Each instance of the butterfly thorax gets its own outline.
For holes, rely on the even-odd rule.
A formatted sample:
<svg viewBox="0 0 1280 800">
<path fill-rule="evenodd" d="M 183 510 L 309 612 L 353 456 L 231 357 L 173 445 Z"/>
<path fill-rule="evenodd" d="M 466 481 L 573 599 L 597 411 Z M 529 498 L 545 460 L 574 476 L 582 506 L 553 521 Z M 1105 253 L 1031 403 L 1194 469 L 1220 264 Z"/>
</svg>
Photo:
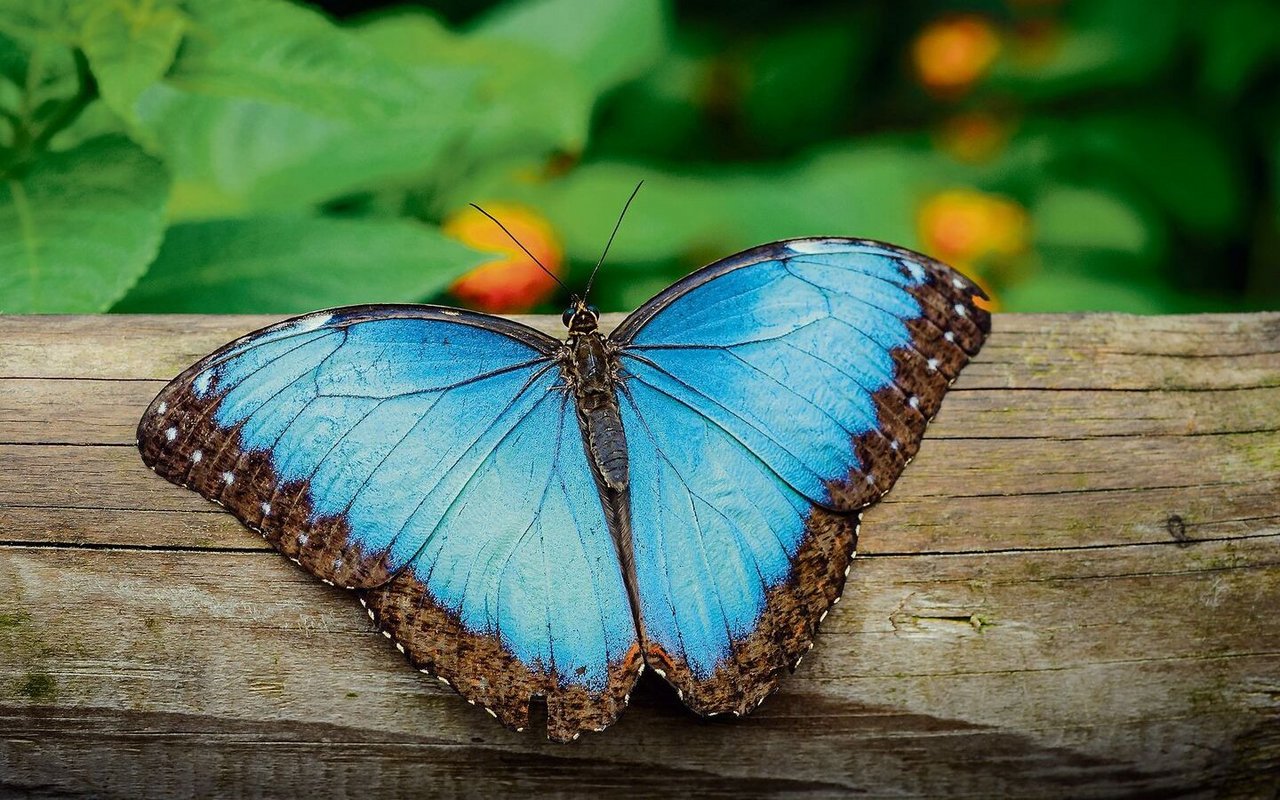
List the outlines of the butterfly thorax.
<svg viewBox="0 0 1280 800">
<path fill-rule="evenodd" d="M 566 344 L 568 356 L 563 365 L 568 383 L 575 395 L 581 428 L 595 471 L 606 486 L 616 491 L 625 490 L 628 480 L 628 462 L 626 445 L 616 391 L 617 358 L 604 338 L 597 330 L 573 331 Z"/>
</svg>

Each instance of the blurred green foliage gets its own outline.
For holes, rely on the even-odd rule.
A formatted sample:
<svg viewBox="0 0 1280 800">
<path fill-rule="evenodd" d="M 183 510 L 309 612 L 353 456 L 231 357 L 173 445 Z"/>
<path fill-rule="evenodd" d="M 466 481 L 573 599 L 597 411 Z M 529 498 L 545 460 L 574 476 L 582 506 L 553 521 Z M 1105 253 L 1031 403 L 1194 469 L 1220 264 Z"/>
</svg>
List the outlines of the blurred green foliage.
<svg viewBox="0 0 1280 800">
<path fill-rule="evenodd" d="M 635 182 L 646 181 L 599 280 L 598 305 L 626 310 L 698 265 L 763 241 L 799 235 L 849 235 L 883 239 L 933 253 L 984 281 L 1003 310 L 1109 310 L 1156 312 L 1259 308 L 1276 304 L 1280 289 L 1280 7 L 1270 0 L 1148 4 L 1117 0 L 929 0 L 912 4 L 570 0 L 305 5 L 284 0 L 0 0 L 0 312 L 296 312 L 351 302 L 439 300 L 453 281 L 488 258 L 441 233 L 440 224 L 470 202 L 515 202 L 550 221 L 563 246 L 571 285 L 582 282 Z"/>
</svg>

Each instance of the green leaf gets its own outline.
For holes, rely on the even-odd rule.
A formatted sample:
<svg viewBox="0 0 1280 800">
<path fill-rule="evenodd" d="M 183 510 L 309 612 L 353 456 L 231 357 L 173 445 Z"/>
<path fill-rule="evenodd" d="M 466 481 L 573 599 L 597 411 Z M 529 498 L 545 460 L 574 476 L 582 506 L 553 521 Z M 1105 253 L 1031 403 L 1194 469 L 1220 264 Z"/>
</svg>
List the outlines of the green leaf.
<svg viewBox="0 0 1280 800">
<path fill-rule="evenodd" d="M 121 117 L 100 99 L 90 103 L 73 121 L 53 136 L 48 148 L 56 151 L 69 149 L 87 141 L 106 135 L 119 134 L 124 135 L 130 133 L 122 123 Z"/>
<path fill-rule="evenodd" d="M 80 44 L 94 73 L 102 98 L 109 107 L 126 120 L 135 121 L 134 106 L 142 92 L 162 78 L 173 62 L 186 25 L 186 18 L 174 5 L 154 0 L 116 0 L 104 4 L 85 22 L 81 34 Z"/>
<path fill-rule="evenodd" d="M 636 77 L 660 58 L 666 48 L 667 8 L 663 0 L 525 0 L 500 6 L 472 29 L 472 33 L 495 40 L 520 43 L 553 53 L 569 63 L 582 78 L 593 95 L 598 95 L 626 80 Z"/>
<path fill-rule="evenodd" d="M 6 178 L 0 186 L 0 293 L 0 309 L 6 312 L 75 313 L 104 311 L 142 274 L 154 256 L 162 236 L 168 181 L 162 166 L 125 138 L 114 136 L 91 140 L 69 151 L 43 154 L 20 176 Z"/>
<path fill-rule="evenodd" d="M 383 181 L 410 177 L 427 171 L 435 163 L 450 140 L 450 131 L 425 126 L 412 119 L 387 119 L 365 123 L 326 117 L 291 107 L 249 100 L 191 95 L 161 84 L 147 91 L 139 105 L 139 117 L 158 139 L 162 152 L 176 174 L 171 215 L 177 220 L 305 209 L 321 201 Z"/>
<path fill-rule="evenodd" d="M 36 109 L 64 100 L 77 89 L 72 50 L 83 51 L 92 69 L 100 95 L 114 112 L 132 123 L 132 104 L 146 87 L 160 79 L 174 59 L 184 26 L 184 17 L 171 0 L 0 0 L 0 30 L 6 34 L 0 45 L 0 73 L 12 87 L 5 85 L 0 102 L 7 109 Z M 25 102 L 17 98 L 26 93 Z"/>
<path fill-rule="evenodd" d="M 301 210 L 340 194 L 426 173 L 462 131 L 468 130 L 465 87 L 429 82 L 314 12 L 275 0 L 236 1 L 188 0 L 192 27 L 166 80 L 145 90 L 136 105 L 137 119 L 157 143 L 176 178 L 173 212 L 176 218 L 215 217 L 259 211 Z"/>
<path fill-rule="evenodd" d="M 429 226 L 405 221 L 372 219 L 350 220 L 319 217 L 267 217 L 244 220 L 214 220 L 179 224 L 170 228 L 153 268 L 114 310 L 127 312 L 206 313 L 293 313 L 344 304 L 417 301 L 445 289 L 458 275 L 488 259 Z"/>
<path fill-rule="evenodd" d="M 361 40 L 412 71 L 425 85 L 465 90 L 468 121 L 464 144 L 469 153 L 488 159 L 514 152 L 524 153 L 557 150 L 577 152 L 586 144 L 593 99 L 571 65 L 556 56 L 526 45 L 456 34 L 426 14 L 407 10 L 381 14 L 352 29 Z"/>
<path fill-rule="evenodd" d="M 74 46 L 78 39 L 83 22 L 92 11 L 95 0 L 0 0 L 0 31 L 17 39 L 32 43 L 58 43 L 68 47 Z"/>
<path fill-rule="evenodd" d="M 295 107 L 328 116 L 352 119 L 381 119 L 416 111 L 424 101 L 422 84 L 404 69 L 319 14 L 281 0 L 185 0 L 193 27 L 168 79 L 173 86 L 193 94 L 251 99 Z"/>
<path fill-rule="evenodd" d="M 1128 202 L 1097 190 L 1060 186 L 1044 191 L 1033 205 L 1032 214 L 1037 245 L 1075 249 L 1106 250 L 1136 255 L 1146 254 L 1154 248 L 1156 241 L 1150 226 Z"/>
<path fill-rule="evenodd" d="M 58 42 L 47 39 L 26 41 L 0 35 L 0 106 L 9 111 L 27 126 L 38 130 L 51 112 L 55 113 L 64 107 L 69 98 L 77 94 L 80 88 L 80 77 L 73 51 Z"/>
</svg>

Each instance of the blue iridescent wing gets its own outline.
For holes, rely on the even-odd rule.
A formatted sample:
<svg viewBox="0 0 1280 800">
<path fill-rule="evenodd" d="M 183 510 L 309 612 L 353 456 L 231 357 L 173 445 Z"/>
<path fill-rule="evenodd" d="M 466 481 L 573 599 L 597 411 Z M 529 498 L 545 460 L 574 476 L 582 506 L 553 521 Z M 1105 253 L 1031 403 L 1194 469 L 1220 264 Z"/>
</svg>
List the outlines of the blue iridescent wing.
<svg viewBox="0 0 1280 800">
<path fill-rule="evenodd" d="M 954 270 L 918 254 L 875 242 L 845 239 L 803 239 L 760 246 L 704 268 L 668 289 L 631 315 L 609 338 L 620 347 L 623 377 L 620 404 L 630 457 L 629 517 L 645 660 L 679 690 L 687 705 L 702 713 L 744 713 L 757 705 L 810 647 L 817 624 L 840 594 L 856 540 L 859 510 L 886 493 L 919 446 L 927 422 L 937 411 L 947 388 L 985 339 L 990 316 L 974 302 L 982 292 Z"/>
<path fill-rule="evenodd" d="M 358 590 L 378 625 L 421 670 L 438 676 L 514 729 L 528 726 L 530 697 L 546 697 L 549 737 L 563 739 L 606 726 L 619 715 L 641 666 L 635 626 L 616 551 L 560 368 L 552 356 L 559 343 L 531 328 L 484 315 L 420 306 L 366 306 L 309 315 L 254 333 L 203 359 L 164 388 L 143 417 L 138 433 L 143 460 L 158 473 L 223 505 L 292 559 L 325 581 Z"/>
</svg>

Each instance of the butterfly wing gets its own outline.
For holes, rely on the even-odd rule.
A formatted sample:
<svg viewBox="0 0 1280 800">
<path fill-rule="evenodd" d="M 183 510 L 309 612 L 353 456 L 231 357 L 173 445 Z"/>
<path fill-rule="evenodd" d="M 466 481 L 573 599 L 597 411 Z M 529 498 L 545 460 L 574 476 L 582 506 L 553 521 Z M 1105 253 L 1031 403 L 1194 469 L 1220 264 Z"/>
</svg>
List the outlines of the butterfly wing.
<svg viewBox="0 0 1280 800">
<path fill-rule="evenodd" d="M 623 378 L 620 403 L 630 454 L 630 525 L 645 659 L 679 690 L 688 706 L 703 713 L 744 713 L 762 700 L 810 646 L 816 626 L 839 595 L 856 540 L 858 511 L 886 493 L 918 448 L 927 422 L 937 411 L 946 390 L 989 331 L 989 315 L 974 302 L 982 292 L 952 269 L 916 253 L 861 239 L 805 239 L 760 246 L 707 267 L 666 290 L 629 317 L 610 337 L 621 349 Z"/>
<path fill-rule="evenodd" d="M 225 506 L 285 554 L 325 581 L 358 590 L 378 624 L 422 671 L 435 674 L 514 729 L 526 727 L 531 696 L 547 698 L 549 735 L 562 740 L 609 724 L 620 714 L 641 665 L 633 619 L 615 548 L 554 351 L 560 343 L 524 326 L 484 315 L 422 306 L 365 306 L 310 315 L 252 334 L 202 360 L 163 389 L 138 426 L 142 459 L 161 475 Z"/>
</svg>

